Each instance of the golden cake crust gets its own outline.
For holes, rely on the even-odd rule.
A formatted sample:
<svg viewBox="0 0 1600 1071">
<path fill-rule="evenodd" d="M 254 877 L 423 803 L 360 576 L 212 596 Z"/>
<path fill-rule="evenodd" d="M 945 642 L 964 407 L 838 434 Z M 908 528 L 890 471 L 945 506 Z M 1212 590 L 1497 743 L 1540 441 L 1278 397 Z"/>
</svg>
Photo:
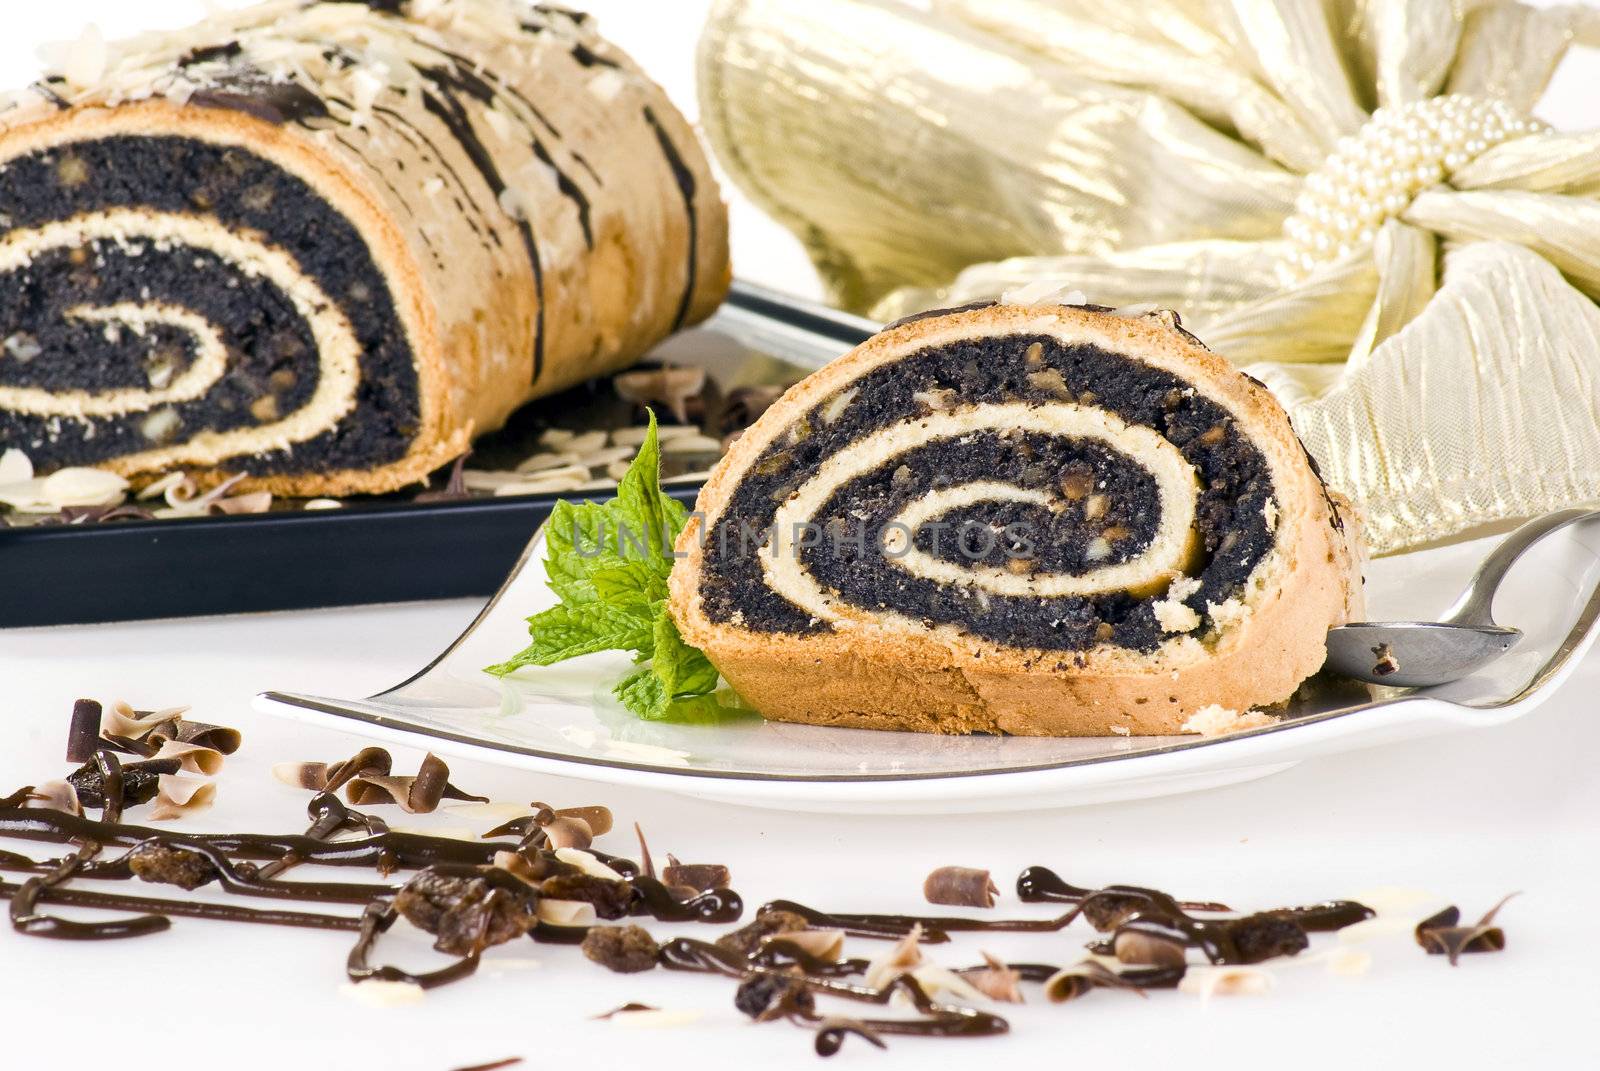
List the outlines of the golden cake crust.
<svg viewBox="0 0 1600 1071">
<path fill-rule="evenodd" d="M 706 485 L 677 549 L 681 559 L 671 578 L 671 611 L 686 641 L 702 649 L 741 695 L 771 719 L 815 724 L 942 733 L 1000 732 L 1018 735 L 1172 734 L 1197 710 L 1213 704 L 1242 711 L 1286 701 L 1325 659 L 1325 631 L 1358 615 L 1362 605 L 1360 536 L 1340 516 L 1275 398 L 1162 317 L 1128 317 L 1069 306 L 998 305 L 923 318 L 892 327 L 795 386 L 738 440 Z M 750 465 L 795 419 L 872 368 L 920 349 L 961 339 L 1023 333 L 1090 342 L 1172 372 L 1227 409 L 1269 463 L 1279 506 L 1276 548 L 1256 571 L 1250 612 L 1208 645 L 1193 637 L 1169 641 L 1151 657 L 1107 645 L 1076 655 L 1006 647 L 944 627 L 919 636 L 894 633 L 863 618 L 840 622 L 826 634 L 773 636 L 709 620 L 698 583 L 703 562 L 702 534 L 712 528 Z"/>
<path fill-rule="evenodd" d="M 657 85 L 582 19 L 512 4 L 456 0 L 407 7 L 405 18 L 356 5 L 273 0 L 184 29 L 112 44 L 110 61 L 89 83 L 55 81 L 50 101 L 25 93 L 0 104 L 0 164 L 31 152 L 112 135 L 181 137 L 249 151 L 300 179 L 355 227 L 391 293 L 417 372 L 417 425 L 401 458 L 366 468 L 260 471 L 238 487 L 303 497 L 392 491 L 422 480 L 528 401 L 625 367 L 679 325 L 701 321 L 718 307 L 730 284 L 726 207 L 693 131 Z M 182 58 L 204 48 L 232 46 L 281 87 L 303 90 L 328 113 L 281 123 L 201 95 L 214 88 Z M 267 427 L 259 449 L 242 453 L 221 441 L 125 455 L 97 463 L 140 483 L 181 467 L 207 485 L 252 468 L 250 459 L 292 443 Z M 456 94 L 469 134 L 444 124 L 413 67 L 458 63 L 496 91 L 492 103 L 470 88 Z M 537 280 L 521 234 L 524 219 L 535 239 L 543 279 Z M 486 168 L 497 171 L 507 188 L 497 198 L 481 177 Z M 581 188 L 580 215 L 556 175 Z M 544 23 L 543 33 L 518 28 L 522 17 Z M 51 465 L 47 451 L 35 459 L 45 472 Z M 551 154 L 578 178 L 556 171 Z"/>
</svg>

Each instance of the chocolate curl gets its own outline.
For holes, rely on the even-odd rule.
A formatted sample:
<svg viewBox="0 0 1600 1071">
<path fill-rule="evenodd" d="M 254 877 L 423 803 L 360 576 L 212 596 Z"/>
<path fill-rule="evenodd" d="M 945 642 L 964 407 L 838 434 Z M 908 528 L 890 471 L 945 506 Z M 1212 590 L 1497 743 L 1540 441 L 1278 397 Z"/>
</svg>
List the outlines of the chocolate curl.
<svg viewBox="0 0 1600 1071">
<path fill-rule="evenodd" d="M 1095 988 L 1109 988 L 1128 989 L 1147 999 L 1147 994 L 1139 987 L 1095 959 L 1086 959 L 1081 962 L 1057 972 L 1045 981 L 1044 990 L 1047 999 L 1052 1003 L 1063 1003 L 1080 998 Z M 1182 969 L 1181 961 L 1176 968 Z"/>
<path fill-rule="evenodd" d="M 151 737 L 163 737 L 173 739 L 180 743 L 190 744 L 211 749 L 223 755 L 231 755 L 238 751 L 242 744 L 242 735 L 237 729 L 180 719 L 158 727 Z"/>
<path fill-rule="evenodd" d="M 1115 935 L 1111 945 L 1118 961 L 1126 964 L 1165 967 L 1183 966 L 1187 961 L 1186 945 L 1178 939 L 1133 929 L 1121 929 Z"/>
<path fill-rule="evenodd" d="M 936 868 L 924 881 L 924 896 L 930 904 L 979 908 L 993 908 L 999 891 L 988 870 L 955 866 Z"/>
<path fill-rule="evenodd" d="M 213 805 L 217 789 L 213 782 L 188 779 L 169 774 L 159 775 L 158 790 L 154 807 L 150 815 L 151 821 L 167 821 L 209 809 Z"/>
<path fill-rule="evenodd" d="M 1503 929 L 1493 924 L 1495 917 L 1508 901 L 1519 894 L 1512 893 L 1503 898 L 1471 926 L 1460 926 L 1460 909 L 1452 905 L 1418 924 L 1415 930 L 1416 942 L 1429 954 L 1447 954 L 1451 966 L 1458 965 L 1459 955 L 1501 951 L 1507 946 Z"/>
<path fill-rule="evenodd" d="M 223 754 L 213 748 L 163 738 L 160 747 L 152 757 L 157 760 L 177 760 L 182 771 L 207 776 L 214 776 L 220 772 L 224 763 Z"/>
<path fill-rule="evenodd" d="M 1021 974 L 990 953 L 984 952 L 985 969 L 970 976 L 969 980 L 978 991 L 991 1000 L 1007 1003 L 1023 1003 L 1024 999 L 1020 987 Z"/>
<path fill-rule="evenodd" d="M 682 864 L 674 855 L 668 854 L 668 866 L 662 870 L 662 879 L 667 886 L 691 889 L 698 893 L 728 887 L 731 883 L 731 875 L 728 867 L 718 864 Z"/>
<path fill-rule="evenodd" d="M 90 761 L 99 745 L 98 740 L 103 709 L 100 703 L 91 699 L 78 699 L 74 704 L 70 723 L 65 757 L 67 762 L 81 764 Z"/>
<path fill-rule="evenodd" d="M 318 762 L 282 762 L 274 765 L 271 769 L 272 776 L 277 780 L 291 787 L 319 792 L 324 791 L 328 781 L 329 764 Z"/>
<path fill-rule="evenodd" d="M 416 776 L 391 776 L 388 772 L 364 772 L 350 780 L 346 786 L 346 798 L 355 806 L 395 804 L 410 814 L 433 813 L 444 798 L 482 802 L 488 798 L 466 794 L 449 783 L 449 767 L 441 760 L 430 752 L 424 759 Z M 330 791 L 333 784 L 335 774 L 330 776 Z"/>
<path fill-rule="evenodd" d="M 126 738 L 130 740 L 142 740 L 158 728 L 176 721 L 191 708 L 177 707 L 156 711 L 135 711 L 127 702 L 119 700 L 113 704 L 112 709 L 104 714 L 100 730 L 107 735 Z"/>
</svg>

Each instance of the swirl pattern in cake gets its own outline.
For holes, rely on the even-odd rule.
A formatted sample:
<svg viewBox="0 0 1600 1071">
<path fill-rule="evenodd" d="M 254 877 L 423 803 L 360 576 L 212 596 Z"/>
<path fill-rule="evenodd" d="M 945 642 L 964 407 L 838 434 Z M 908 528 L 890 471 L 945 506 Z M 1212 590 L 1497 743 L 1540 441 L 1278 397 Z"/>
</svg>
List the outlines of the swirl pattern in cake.
<svg viewBox="0 0 1600 1071">
<path fill-rule="evenodd" d="M 734 686 L 768 716 L 837 725 L 1044 734 L 1176 732 L 1198 709 L 1215 704 L 1242 711 L 1283 701 L 1322 664 L 1326 631 L 1360 605 L 1356 541 L 1272 397 L 1183 332 L 1171 313 L 1134 317 L 1064 305 L 994 305 L 939 312 L 899 323 L 799 385 L 742 437 L 708 485 L 679 549 L 686 559 L 674 573 L 673 612 L 688 641 L 704 649 Z"/>
<path fill-rule="evenodd" d="M 22 448 L 41 469 L 96 464 L 133 476 L 183 468 L 212 477 L 246 472 L 254 486 L 295 495 L 391 490 L 424 476 L 526 401 L 624 366 L 668 333 L 713 311 L 728 285 L 725 209 L 692 132 L 659 90 L 580 15 L 516 0 L 390 0 L 360 4 L 275 0 L 183 30 L 106 46 L 90 39 L 59 59 L 57 74 L 0 104 L 0 445 Z"/>
</svg>

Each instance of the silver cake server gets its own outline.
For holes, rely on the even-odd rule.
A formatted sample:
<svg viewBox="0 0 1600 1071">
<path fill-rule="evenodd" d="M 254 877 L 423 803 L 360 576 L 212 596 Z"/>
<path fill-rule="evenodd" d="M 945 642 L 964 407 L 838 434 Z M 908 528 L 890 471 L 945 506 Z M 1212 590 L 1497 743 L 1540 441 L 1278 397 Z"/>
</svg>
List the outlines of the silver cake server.
<svg viewBox="0 0 1600 1071">
<path fill-rule="evenodd" d="M 1326 671 L 1371 683 L 1397 687 L 1426 687 L 1451 682 L 1467 676 L 1505 654 L 1521 639 L 1522 630 L 1496 625 L 1491 614 L 1494 597 L 1509 569 L 1529 548 L 1549 534 L 1583 520 L 1600 518 L 1600 509 L 1574 508 L 1538 517 L 1515 530 L 1484 561 L 1454 605 L 1436 622 L 1405 621 L 1352 623 L 1329 630 Z"/>
</svg>

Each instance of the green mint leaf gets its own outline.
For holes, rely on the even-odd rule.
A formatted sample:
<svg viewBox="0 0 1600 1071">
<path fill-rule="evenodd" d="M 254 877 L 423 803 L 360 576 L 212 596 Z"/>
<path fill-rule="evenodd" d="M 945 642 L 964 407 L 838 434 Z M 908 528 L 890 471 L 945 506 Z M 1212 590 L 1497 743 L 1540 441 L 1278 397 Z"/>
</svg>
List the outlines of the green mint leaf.
<svg viewBox="0 0 1600 1071">
<path fill-rule="evenodd" d="M 675 558 L 673 544 L 688 522 L 688 510 L 660 489 L 660 447 L 653 411 L 640 452 L 619 484 L 617 496 L 607 503 L 558 501 L 545 530 L 548 583 L 562 603 L 529 619 L 531 643 L 523 652 L 486 672 L 502 676 L 528 666 L 545 666 L 609 649 L 634 653 L 638 668 L 615 687 L 615 695 L 636 716 L 653 720 L 665 718 L 675 701 L 708 695 L 716 690 L 719 674 L 702 652 L 684 643 L 668 611 L 668 581 Z"/>
<path fill-rule="evenodd" d="M 654 652 L 654 616 L 598 603 L 575 605 L 558 605 L 530 619 L 531 645 L 509 661 L 488 669 L 490 673 L 503 676 L 526 666 L 548 666 L 573 658 L 608 650 L 636 650 Z"/>
<path fill-rule="evenodd" d="M 706 694 L 715 690 L 720 675 L 701 651 L 684 643 L 671 616 L 663 612 L 655 621 L 653 633 L 654 649 L 652 669 L 661 680 L 667 695 L 674 699 L 694 695 Z"/>
<path fill-rule="evenodd" d="M 658 564 L 665 563 L 669 569 L 672 559 L 671 540 L 673 536 L 664 502 L 668 500 L 660 489 L 660 451 L 655 414 L 650 410 L 647 433 L 636 458 L 619 484 L 618 493 L 613 505 L 619 517 L 634 526 L 622 552 L 629 557 L 637 556 Z"/>
<path fill-rule="evenodd" d="M 668 596 L 666 577 L 650 564 L 635 561 L 596 570 L 589 579 L 599 600 L 610 605 L 632 609 L 645 610 L 666 600 Z"/>
<path fill-rule="evenodd" d="M 648 667 L 633 672 L 615 687 L 614 693 L 627 709 L 644 720 L 662 720 L 671 701 L 660 678 Z"/>
</svg>

